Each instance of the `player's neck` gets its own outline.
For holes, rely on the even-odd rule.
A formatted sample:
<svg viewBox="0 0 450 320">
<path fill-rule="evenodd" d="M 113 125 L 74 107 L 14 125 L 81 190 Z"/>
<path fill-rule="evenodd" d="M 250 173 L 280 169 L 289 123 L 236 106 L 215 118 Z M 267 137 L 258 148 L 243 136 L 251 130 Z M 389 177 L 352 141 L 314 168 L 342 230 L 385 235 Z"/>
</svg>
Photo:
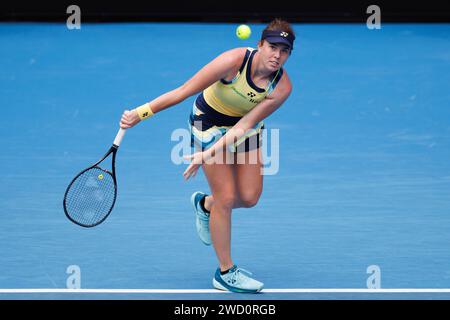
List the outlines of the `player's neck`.
<svg viewBox="0 0 450 320">
<path fill-rule="evenodd" d="M 269 78 L 272 73 L 272 71 L 264 67 L 264 65 L 261 60 L 259 52 L 257 52 L 254 57 L 252 62 L 251 71 L 251 75 L 253 79 L 265 79 Z"/>
</svg>

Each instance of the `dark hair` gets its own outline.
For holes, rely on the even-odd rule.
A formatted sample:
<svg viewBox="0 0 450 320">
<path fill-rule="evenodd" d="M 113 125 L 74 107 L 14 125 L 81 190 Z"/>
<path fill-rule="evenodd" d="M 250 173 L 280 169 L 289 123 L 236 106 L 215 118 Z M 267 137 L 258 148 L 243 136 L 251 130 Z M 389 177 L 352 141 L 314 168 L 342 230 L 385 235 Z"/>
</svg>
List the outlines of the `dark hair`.
<svg viewBox="0 0 450 320">
<path fill-rule="evenodd" d="M 295 36 L 295 34 L 290 24 L 286 21 L 279 18 L 276 18 L 269 23 L 263 31 L 269 30 L 278 31 L 283 31 L 291 34 Z"/>
</svg>

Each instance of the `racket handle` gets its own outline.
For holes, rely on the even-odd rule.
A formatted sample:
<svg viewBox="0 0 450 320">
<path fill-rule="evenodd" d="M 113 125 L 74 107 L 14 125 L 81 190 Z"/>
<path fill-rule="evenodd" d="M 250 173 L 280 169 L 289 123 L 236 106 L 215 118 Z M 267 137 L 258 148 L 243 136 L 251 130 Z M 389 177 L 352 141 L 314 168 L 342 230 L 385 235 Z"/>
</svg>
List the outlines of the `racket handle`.
<svg viewBox="0 0 450 320">
<path fill-rule="evenodd" d="M 122 140 L 125 134 L 126 130 L 121 128 L 120 128 L 117 134 L 113 143 L 115 146 L 119 147 Z"/>
</svg>

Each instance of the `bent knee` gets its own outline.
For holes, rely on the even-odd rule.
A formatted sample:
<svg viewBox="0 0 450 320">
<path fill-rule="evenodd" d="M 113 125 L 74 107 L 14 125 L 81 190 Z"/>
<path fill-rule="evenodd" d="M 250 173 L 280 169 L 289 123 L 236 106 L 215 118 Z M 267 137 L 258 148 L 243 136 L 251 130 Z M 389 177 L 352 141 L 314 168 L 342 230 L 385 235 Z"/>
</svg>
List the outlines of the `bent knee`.
<svg viewBox="0 0 450 320">
<path fill-rule="evenodd" d="M 246 192 L 248 193 L 241 194 L 240 199 L 241 206 L 247 208 L 253 207 L 258 203 L 261 193 L 262 192 Z"/>
<path fill-rule="evenodd" d="M 220 196 L 220 197 L 215 195 L 214 198 L 214 203 L 213 205 L 222 209 L 231 210 L 233 207 L 236 201 L 237 200 L 235 196 L 231 194 L 232 195 L 226 195 Z"/>
</svg>

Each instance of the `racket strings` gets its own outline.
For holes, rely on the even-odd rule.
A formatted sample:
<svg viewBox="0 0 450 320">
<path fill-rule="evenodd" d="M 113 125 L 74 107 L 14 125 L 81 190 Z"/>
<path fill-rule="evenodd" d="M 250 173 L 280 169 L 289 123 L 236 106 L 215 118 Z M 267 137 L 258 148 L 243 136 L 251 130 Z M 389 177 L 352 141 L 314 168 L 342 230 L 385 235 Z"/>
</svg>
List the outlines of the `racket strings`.
<svg viewBox="0 0 450 320">
<path fill-rule="evenodd" d="M 75 221 L 82 225 L 91 226 L 101 222 L 110 212 L 114 204 L 116 196 L 116 187 L 112 175 L 97 167 L 94 167 L 84 172 L 74 180 L 69 189 L 66 196 L 66 204 L 67 214 Z"/>
</svg>

